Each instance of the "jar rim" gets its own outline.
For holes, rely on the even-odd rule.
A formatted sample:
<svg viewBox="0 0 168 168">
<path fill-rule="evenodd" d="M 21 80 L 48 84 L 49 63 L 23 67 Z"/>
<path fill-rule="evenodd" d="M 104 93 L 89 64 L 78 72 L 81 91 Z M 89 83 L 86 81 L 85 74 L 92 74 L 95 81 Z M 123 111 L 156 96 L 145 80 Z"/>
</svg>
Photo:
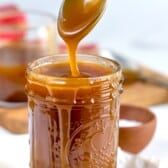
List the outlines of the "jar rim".
<svg viewBox="0 0 168 168">
<path fill-rule="evenodd" d="M 92 60 L 87 61 L 86 57 L 97 60 L 101 61 L 102 64 L 103 60 L 106 64 L 108 62 L 109 65 L 113 66 L 114 70 L 112 73 L 99 76 L 91 77 L 76 77 L 78 78 L 70 77 L 60 77 L 42 74 L 40 74 L 34 71 L 36 69 L 44 65 L 48 65 L 54 63 L 54 61 L 64 62 L 65 60 L 68 61 L 68 54 L 64 53 L 60 54 L 54 54 L 40 58 L 36 60 L 29 64 L 26 71 L 26 75 L 28 80 L 33 80 L 38 81 L 44 83 L 54 84 L 56 83 L 61 85 L 62 84 L 68 79 L 74 79 L 71 81 L 75 81 L 72 85 L 75 85 L 76 81 L 80 81 L 81 83 L 85 81 L 87 79 L 95 81 L 103 81 L 107 79 L 108 78 L 116 78 L 120 79 L 122 76 L 122 72 L 120 64 L 114 60 L 93 54 L 78 54 L 77 56 L 77 60 L 78 58 L 82 59 L 81 62 L 88 63 L 94 63 L 93 60 L 91 61 Z M 99 65 L 100 63 L 95 63 Z"/>
</svg>

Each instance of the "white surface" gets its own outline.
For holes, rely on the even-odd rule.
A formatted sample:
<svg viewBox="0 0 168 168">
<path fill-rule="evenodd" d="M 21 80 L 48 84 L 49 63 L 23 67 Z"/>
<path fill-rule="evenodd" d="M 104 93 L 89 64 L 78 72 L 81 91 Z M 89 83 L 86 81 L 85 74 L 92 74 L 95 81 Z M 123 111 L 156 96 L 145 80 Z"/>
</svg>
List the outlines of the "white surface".
<svg viewBox="0 0 168 168">
<path fill-rule="evenodd" d="M 0 130 L 0 168 L 28 168 L 29 166 L 29 150 L 28 139 L 28 135 L 12 135 L 8 133 L 7 134 L 4 130 Z"/>
<path fill-rule="evenodd" d="M 143 156 L 147 156 L 150 157 L 159 158 L 164 160 L 168 159 L 168 132 L 167 134 L 168 123 L 167 118 L 168 120 L 168 104 L 164 104 L 166 105 L 162 105 L 149 108 L 155 113 L 155 114 L 157 118 L 157 123 L 156 132 L 151 142 L 145 150 L 141 152 L 142 157 Z"/>
<path fill-rule="evenodd" d="M 138 61 L 138 62 L 147 66 L 168 76 L 168 5 L 168 0 L 115 0 L 109 0 L 109 4 L 106 12 L 100 23 L 97 26 L 92 32 L 85 40 L 88 41 L 94 41 L 98 42 L 102 46 L 111 48 L 119 52 L 127 57 L 132 58 Z M 15 136 L 1 129 L 0 134 L 0 168 L 28 168 L 22 163 L 27 163 L 28 151 L 28 141 L 26 135 L 20 136 Z M 161 160 L 163 164 L 162 168 L 168 168 L 168 166 L 164 166 L 164 162 L 167 162 L 168 158 L 168 135 L 167 131 L 168 125 L 168 104 L 153 107 L 150 109 L 156 114 L 157 118 L 157 128 L 156 133 L 153 139 L 147 148 L 138 155 L 147 158 L 151 158 Z M 54 5 L 53 1 L 43 0 L 43 4 L 41 0 L 16 0 L 14 1 L 0 0 L 0 4 L 11 2 L 16 2 L 25 8 L 36 8 L 51 12 L 57 15 L 58 7 L 61 1 L 62 0 L 56 0 Z"/>
</svg>

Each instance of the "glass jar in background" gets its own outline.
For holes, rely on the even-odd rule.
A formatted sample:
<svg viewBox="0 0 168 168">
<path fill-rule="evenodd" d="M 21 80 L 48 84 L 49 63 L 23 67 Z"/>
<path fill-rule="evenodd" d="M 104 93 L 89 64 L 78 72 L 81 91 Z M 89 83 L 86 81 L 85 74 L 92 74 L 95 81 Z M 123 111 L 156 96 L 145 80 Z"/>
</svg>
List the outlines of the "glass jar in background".
<svg viewBox="0 0 168 168">
<path fill-rule="evenodd" d="M 78 77 L 71 77 L 67 54 L 61 55 L 57 55 L 41 58 L 29 65 L 27 72 L 27 83 L 26 88 L 28 96 L 29 129 L 30 139 L 30 168 L 43 168 L 50 167 L 54 168 L 58 167 L 71 168 L 87 168 L 91 167 L 116 168 L 118 140 L 118 126 L 120 102 L 119 100 L 120 96 L 122 76 L 121 69 L 118 63 L 109 59 L 94 55 L 78 54 L 78 65 L 81 75 Z"/>
<path fill-rule="evenodd" d="M 29 10 L 25 11 L 21 11 L 13 13 L 13 15 L 9 16 L 3 20 L 5 22 L 0 27 L 0 87 L 0 105 L 2 106 L 9 103 L 23 102 L 27 101 L 27 97 L 25 93 L 25 81 L 26 83 L 25 75 L 25 71 L 28 64 L 34 60 L 47 54 L 52 54 L 50 53 L 56 52 L 57 48 L 56 39 L 56 18 L 51 14 L 46 12 L 33 10 Z"/>
</svg>

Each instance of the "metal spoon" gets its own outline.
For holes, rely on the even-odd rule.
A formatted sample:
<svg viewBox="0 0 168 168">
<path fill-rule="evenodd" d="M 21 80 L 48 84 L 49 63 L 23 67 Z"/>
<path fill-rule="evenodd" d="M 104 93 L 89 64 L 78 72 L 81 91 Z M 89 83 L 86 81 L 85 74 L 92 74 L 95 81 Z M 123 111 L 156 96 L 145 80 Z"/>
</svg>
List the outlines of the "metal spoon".
<svg viewBox="0 0 168 168">
<path fill-rule="evenodd" d="M 145 82 L 149 82 L 153 84 L 157 85 L 167 90 L 168 90 L 168 78 L 166 79 L 161 79 L 155 76 L 148 75 L 141 72 L 140 69 L 140 65 L 136 62 L 132 60 L 128 60 L 127 58 L 120 55 L 120 54 L 109 49 L 101 49 L 100 52 L 101 55 L 111 59 L 113 59 L 120 63 L 123 69 L 123 73 L 125 78 L 125 83 L 128 84 L 139 80 Z"/>
</svg>

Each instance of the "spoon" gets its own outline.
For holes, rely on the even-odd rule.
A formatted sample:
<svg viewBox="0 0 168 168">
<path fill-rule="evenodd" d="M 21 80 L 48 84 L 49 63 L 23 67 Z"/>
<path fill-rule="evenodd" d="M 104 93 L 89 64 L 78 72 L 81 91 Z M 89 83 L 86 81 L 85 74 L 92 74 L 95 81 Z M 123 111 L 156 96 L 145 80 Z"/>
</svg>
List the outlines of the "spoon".
<svg viewBox="0 0 168 168">
<path fill-rule="evenodd" d="M 105 8 L 106 0 L 64 0 L 60 9 L 58 17 L 57 24 L 59 34 L 65 42 L 67 46 L 69 55 L 69 60 L 70 64 L 71 74 L 73 77 L 77 77 L 81 75 L 80 74 L 77 64 L 76 57 L 76 53 L 79 42 L 90 32 L 99 20 L 101 17 Z"/>
<path fill-rule="evenodd" d="M 129 84 L 139 80 L 144 82 L 148 82 L 159 86 L 167 90 L 168 90 L 168 79 L 161 79 L 155 76 L 148 75 L 141 72 L 139 64 L 132 60 L 128 60 L 128 59 L 122 56 L 118 53 L 110 50 L 111 49 L 102 49 L 100 52 L 100 54 L 108 58 L 113 59 L 119 62 L 121 65 L 123 69 L 123 74 L 125 78 L 125 84 Z"/>
<path fill-rule="evenodd" d="M 86 36 L 99 20 L 101 17 L 105 8 L 106 0 L 64 0 L 64 1 L 59 11 L 58 20 L 58 30 L 61 36 L 66 39 L 67 38 L 71 38 L 75 39 L 75 37 L 77 41 L 79 41 L 85 36 Z"/>
</svg>

